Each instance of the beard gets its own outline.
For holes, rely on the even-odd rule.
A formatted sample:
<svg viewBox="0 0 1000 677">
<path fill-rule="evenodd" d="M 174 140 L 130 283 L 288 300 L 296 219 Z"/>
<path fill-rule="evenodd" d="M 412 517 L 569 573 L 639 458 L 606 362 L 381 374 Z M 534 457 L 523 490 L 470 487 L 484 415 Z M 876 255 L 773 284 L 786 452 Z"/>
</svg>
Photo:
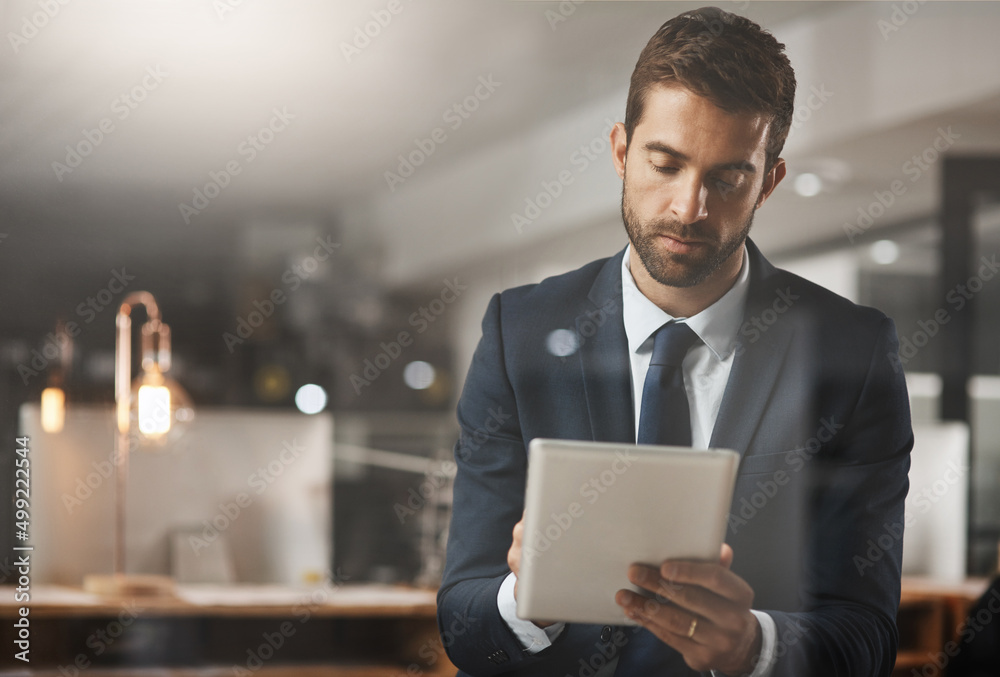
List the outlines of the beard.
<svg viewBox="0 0 1000 677">
<path fill-rule="evenodd" d="M 730 236 L 720 240 L 714 233 L 708 232 L 698 223 L 684 225 L 671 219 L 661 219 L 644 222 L 639 219 L 627 191 L 627 180 L 622 191 L 622 218 L 630 241 L 644 267 L 655 281 L 666 286 L 685 288 L 698 285 L 719 269 L 744 243 L 752 226 L 755 210 L 751 210 L 740 230 Z M 697 252 L 683 254 L 678 252 L 664 251 L 657 240 L 660 235 L 667 235 L 683 241 L 696 240 L 702 243 Z"/>
</svg>

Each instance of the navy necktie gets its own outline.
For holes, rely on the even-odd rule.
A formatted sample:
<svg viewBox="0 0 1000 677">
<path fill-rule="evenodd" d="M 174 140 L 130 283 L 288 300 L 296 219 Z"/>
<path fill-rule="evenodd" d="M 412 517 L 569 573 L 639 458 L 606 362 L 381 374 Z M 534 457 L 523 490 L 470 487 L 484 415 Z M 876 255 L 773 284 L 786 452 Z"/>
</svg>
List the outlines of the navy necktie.
<svg viewBox="0 0 1000 677">
<path fill-rule="evenodd" d="M 690 410 L 684 385 L 681 365 L 686 354 L 699 338 L 687 324 L 669 321 L 656 332 L 650 364 L 643 387 L 637 443 L 684 446 L 691 446 Z"/>
<path fill-rule="evenodd" d="M 690 410 L 683 381 L 682 364 L 686 353 L 700 338 L 685 324 L 672 321 L 661 327 L 655 335 L 650 365 L 644 382 L 637 442 L 641 444 L 653 444 L 687 446 L 691 444 Z M 635 628 L 624 630 L 631 641 L 623 648 L 615 674 L 631 677 L 656 673 L 667 675 L 694 675 L 681 655 L 644 629 Z"/>
</svg>

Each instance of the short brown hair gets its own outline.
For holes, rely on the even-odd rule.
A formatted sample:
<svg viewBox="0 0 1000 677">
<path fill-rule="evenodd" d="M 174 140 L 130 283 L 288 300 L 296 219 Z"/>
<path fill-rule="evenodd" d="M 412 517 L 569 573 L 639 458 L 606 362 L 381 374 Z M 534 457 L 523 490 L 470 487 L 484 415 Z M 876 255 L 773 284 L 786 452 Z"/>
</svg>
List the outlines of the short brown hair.
<svg viewBox="0 0 1000 677">
<path fill-rule="evenodd" d="M 752 20 L 713 7 L 704 8 L 684 13 L 665 22 L 643 49 L 632 74 L 626 106 L 625 125 L 627 142 L 631 140 L 634 129 L 642 118 L 647 91 L 654 85 L 675 83 L 711 101 L 721 109 L 736 113 L 749 112 L 766 116 L 770 123 L 766 148 L 766 171 L 771 169 L 779 156 L 790 129 L 794 110 L 795 76 L 782 44 Z"/>
</svg>

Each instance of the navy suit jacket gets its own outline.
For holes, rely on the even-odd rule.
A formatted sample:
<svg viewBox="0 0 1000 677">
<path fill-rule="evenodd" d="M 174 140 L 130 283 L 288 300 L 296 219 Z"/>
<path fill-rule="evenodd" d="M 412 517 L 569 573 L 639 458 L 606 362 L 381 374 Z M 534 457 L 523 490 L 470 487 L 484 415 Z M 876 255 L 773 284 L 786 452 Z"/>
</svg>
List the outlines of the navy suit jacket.
<svg viewBox="0 0 1000 677">
<path fill-rule="evenodd" d="M 777 676 L 856 675 L 867 677 L 890 674 L 896 655 L 903 515 L 912 436 L 907 395 L 893 322 L 877 310 L 859 306 L 793 274 L 774 268 L 749 240 L 750 286 L 745 314 L 737 337 L 736 354 L 710 445 L 739 451 L 741 459 L 726 539 L 736 553 L 732 568 L 755 589 L 754 608 L 768 612 L 777 623 Z M 529 440 L 539 437 L 634 443 L 634 418 L 627 342 L 622 316 L 621 254 L 536 284 L 508 290 L 492 297 L 458 408 L 460 435 L 455 451 L 457 473 L 445 571 L 438 598 L 439 625 L 448 655 L 464 675 L 589 676 L 613 655 L 619 655 L 618 677 L 694 674 L 677 654 L 645 630 L 570 623 L 550 648 L 529 655 L 498 613 L 496 593 L 509 571 L 506 560 L 513 526 L 522 516 Z M 580 343 L 575 353 L 561 357 L 547 350 L 547 338 L 555 329 L 570 329 Z"/>
</svg>

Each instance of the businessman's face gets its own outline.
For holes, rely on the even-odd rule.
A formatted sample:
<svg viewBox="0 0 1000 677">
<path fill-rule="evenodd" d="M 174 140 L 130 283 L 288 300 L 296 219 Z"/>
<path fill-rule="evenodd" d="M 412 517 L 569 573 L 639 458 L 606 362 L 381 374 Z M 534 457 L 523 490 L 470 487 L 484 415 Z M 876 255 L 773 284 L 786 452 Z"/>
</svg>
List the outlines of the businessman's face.
<svg viewBox="0 0 1000 677">
<path fill-rule="evenodd" d="M 670 287 L 690 287 L 735 279 L 741 266 L 743 245 L 749 231 L 756 208 L 762 204 L 785 172 L 782 160 L 765 175 L 764 167 L 769 123 L 761 115 L 727 113 L 706 99 L 680 87 L 656 86 L 648 92 L 643 113 L 626 151 L 623 125 L 611 133 L 616 165 L 623 180 L 622 215 L 635 254 L 654 281 Z"/>
</svg>

